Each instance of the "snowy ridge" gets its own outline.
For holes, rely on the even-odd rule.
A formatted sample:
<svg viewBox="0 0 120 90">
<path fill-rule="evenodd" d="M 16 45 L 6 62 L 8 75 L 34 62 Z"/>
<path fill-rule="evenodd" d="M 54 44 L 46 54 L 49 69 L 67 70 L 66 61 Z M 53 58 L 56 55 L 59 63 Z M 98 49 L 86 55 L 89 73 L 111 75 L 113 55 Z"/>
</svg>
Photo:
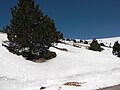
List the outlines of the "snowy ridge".
<svg viewBox="0 0 120 90">
<path fill-rule="evenodd" d="M 120 37 L 112 37 L 114 38 L 109 38 L 101 39 L 97 39 L 99 43 L 103 43 L 107 46 L 111 45 L 112 47 L 116 41 L 120 42 Z"/>
<path fill-rule="evenodd" d="M 96 52 L 88 50 L 84 48 L 79 48 L 68 45 L 62 44 L 57 44 L 59 45 L 56 47 L 65 48 L 69 51 L 68 52 L 62 51 L 55 48 L 50 48 L 51 51 L 55 51 L 57 53 L 57 57 L 44 63 L 36 63 L 29 61 L 25 60 L 23 57 L 14 55 L 15 54 L 9 53 L 9 52 L 6 48 L 2 46 L 2 41 L 8 40 L 7 39 L 7 35 L 5 34 L 0 34 L 0 90 L 39 90 L 41 86 L 42 87 L 46 87 L 45 90 L 91 90 L 100 88 L 113 85 L 120 84 L 120 58 L 117 57 L 112 55 L 112 50 L 111 48 L 107 48 L 105 47 L 103 52 Z M 67 82 L 82 82 L 81 86 L 78 87 L 74 86 L 68 86 L 62 85 Z M 120 36 L 115 38 L 107 39 L 100 39 L 105 43 L 111 43 L 115 41 L 119 40 Z"/>
</svg>

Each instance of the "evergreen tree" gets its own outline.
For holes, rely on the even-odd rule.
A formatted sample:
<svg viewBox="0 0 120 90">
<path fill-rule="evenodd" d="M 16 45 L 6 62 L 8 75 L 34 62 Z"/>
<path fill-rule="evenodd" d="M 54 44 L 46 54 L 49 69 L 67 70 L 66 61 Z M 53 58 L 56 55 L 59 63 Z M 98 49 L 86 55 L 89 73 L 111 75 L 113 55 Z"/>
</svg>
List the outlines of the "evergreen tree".
<svg viewBox="0 0 120 90">
<path fill-rule="evenodd" d="M 63 37 L 60 32 L 57 32 L 56 29 L 54 21 L 48 16 L 43 14 L 43 13 L 40 9 L 39 5 L 35 5 L 35 4 L 34 0 L 18 0 L 18 6 L 15 6 L 11 8 L 11 11 L 12 17 L 10 25 L 6 26 L 7 27 L 3 29 L 7 32 L 7 33 L 9 41 L 12 42 L 15 48 L 14 47 L 15 52 L 17 50 L 18 52 L 22 50 L 22 52 L 26 52 L 26 48 L 28 49 L 29 53 L 29 54 L 33 54 L 37 53 L 37 55 L 41 54 L 41 51 L 43 54 L 45 50 L 47 52 L 50 46 L 56 42 Z"/>
<path fill-rule="evenodd" d="M 101 51 L 102 49 L 100 45 L 100 43 L 99 45 L 96 39 L 93 39 L 92 43 L 90 45 L 89 49 L 92 50 L 97 51 Z"/>
<path fill-rule="evenodd" d="M 113 49 L 113 54 L 118 56 L 119 58 L 120 56 L 120 45 L 117 40 L 114 44 Z"/>
</svg>

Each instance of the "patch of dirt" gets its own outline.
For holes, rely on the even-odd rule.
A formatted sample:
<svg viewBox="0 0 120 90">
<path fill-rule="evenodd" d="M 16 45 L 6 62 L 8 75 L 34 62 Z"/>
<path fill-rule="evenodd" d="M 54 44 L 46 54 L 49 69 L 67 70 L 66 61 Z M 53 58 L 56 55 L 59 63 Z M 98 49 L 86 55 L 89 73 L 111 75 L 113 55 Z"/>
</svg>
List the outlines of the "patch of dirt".
<svg viewBox="0 0 120 90">
<path fill-rule="evenodd" d="M 70 86 L 74 86 L 78 87 L 82 85 L 80 84 L 84 84 L 86 82 L 67 82 L 62 85 Z"/>
</svg>

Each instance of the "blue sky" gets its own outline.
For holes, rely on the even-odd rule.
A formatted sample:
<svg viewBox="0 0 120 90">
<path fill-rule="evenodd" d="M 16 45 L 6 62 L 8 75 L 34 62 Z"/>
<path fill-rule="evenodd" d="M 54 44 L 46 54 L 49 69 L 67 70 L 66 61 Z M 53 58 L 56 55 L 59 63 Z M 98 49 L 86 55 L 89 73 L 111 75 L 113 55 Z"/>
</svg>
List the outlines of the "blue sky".
<svg viewBox="0 0 120 90">
<path fill-rule="evenodd" d="M 116 36 L 120 36 L 120 0 L 35 0 L 36 3 L 40 4 L 40 6 L 43 12 L 51 17 L 55 21 L 57 29 L 63 32 L 66 38 L 83 38 L 81 39 L 96 38 L 109 37 Z M 11 6 L 16 5 L 17 0 L 1 0 L 0 3 L 0 29 L 3 29 L 1 28 L 9 23 L 11 17 L 10 14 L 10 7 L 13 7 Z"/>
</svg>

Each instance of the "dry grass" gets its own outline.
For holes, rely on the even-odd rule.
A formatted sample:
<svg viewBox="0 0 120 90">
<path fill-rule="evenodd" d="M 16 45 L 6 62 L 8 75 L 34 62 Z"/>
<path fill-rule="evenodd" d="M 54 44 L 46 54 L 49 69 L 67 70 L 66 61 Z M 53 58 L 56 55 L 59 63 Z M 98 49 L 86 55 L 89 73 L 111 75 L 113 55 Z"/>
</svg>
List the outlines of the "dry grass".
<svg viewBox="0 0 120 90">
<path fill-rule="evenodd" d="M 80 85 L 84 83 L 78 82 L 67 82 L 64 84 L 62 85 L 71 86 L 78 86 L 76 87 L 82 86 Z"/>
</svg>

